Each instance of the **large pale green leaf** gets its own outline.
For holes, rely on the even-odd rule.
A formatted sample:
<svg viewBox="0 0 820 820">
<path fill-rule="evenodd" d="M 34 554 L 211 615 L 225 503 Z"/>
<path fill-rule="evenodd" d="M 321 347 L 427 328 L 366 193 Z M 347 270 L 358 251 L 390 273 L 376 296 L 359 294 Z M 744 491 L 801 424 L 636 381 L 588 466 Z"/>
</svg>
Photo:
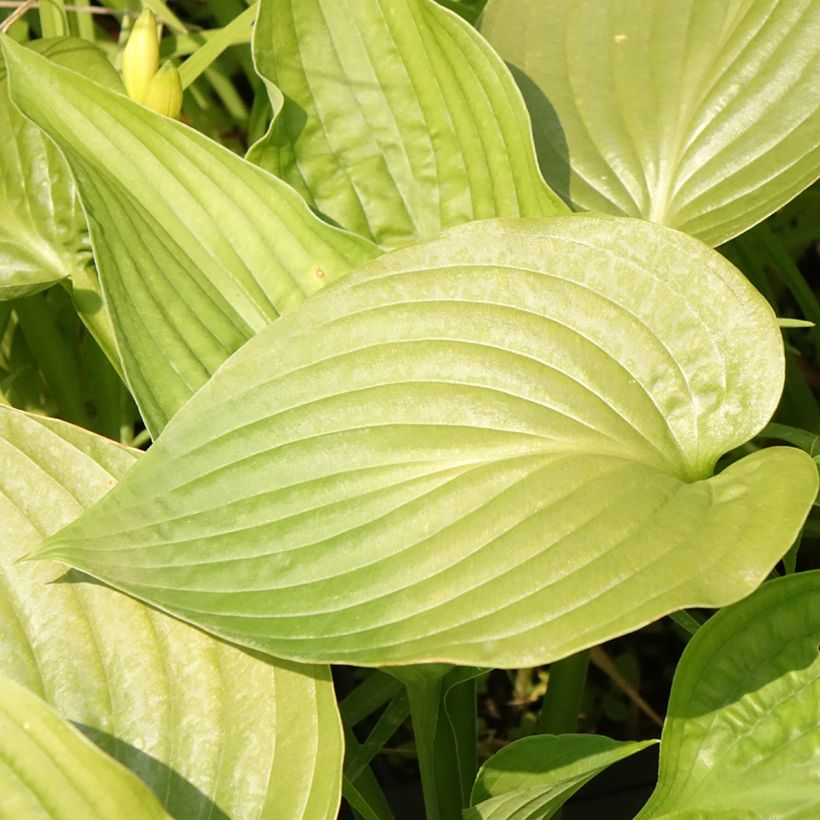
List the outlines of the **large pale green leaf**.
<svg viewBox="0 0 820 820">
<path fill-rule="evenodd" d="M 126 377 L 149 429 L 156 434 L 167 420 L 231 353 L 250 336 L 336 276 L 378 252 L 368 242 L 324 224 L 312 214 L 299 196 L 281 181 L 182 124 L 153 113 L 132 100 L 67 71 L 3 38 L 14 102 L 62 148 L 73 170 L 88 214 L 96 258 L 123 359 Z"/>
<path fill-rule="evenodd" d="M 713 245 L 720 244 L 765 218 L 811 183 L 820 172 L 820 96 L 820 3 L 811 0 L 533 0 L 490 0 L 483 17 L 482 32 L 513 68 L 533 118 L 540 163 L 548 183 L 577 208 L 642 217 L 679 228 Z"/>
<path fill-rule="evenodd" d="M 553 816 L 574 793 L 595 776 L 611 765 L 652 745 L 658 741 L 618 742 L 602 736 L 566 734 L 562 735 L 540 735 L 520 739 L 503 748 L 485 762 L 478 773 L 471 797 L 471 809 L 465 812 L 465 820 L 544 820 Z"/>
<path fill-rule="evenodd" d="M 69 278 L 73 297 L 79 311 L 116 367 L 118 358 L 109 319 L 103 306 L 99 284 L 92 264 L 86 223 L 75 184 L 65 160 L 50 140 L 14 108 L 8 94 L 5 64 L 0 55 L 0 134 L 4 135 L 0 143 L 0 299 L 13 299 L 34 293 Z M 34 41 L 29 48 L 110 88 L 121 88 L 119 76 L 104 55 L 89 41 L 67 38 Z"/>
<path fill-rule="evenodd" d="M 767 303 L 731 264 L 693 238 L 640 220 L 577 216 L 538 220 L 497 220 L 462 225 L 427 243 L 384 256 L 317 296 L 246 344 L 185 407 L 144 459 L 96 508 L 48 541 L 42 555 L 66 561 L 215 633 L 284 658 L 377 665 L 441 660 L 476 666 L 531 666 L 570 654 L 689 605 L 722 606 L 752 591 L 793 542 L 816 494 L 817 469 L 806 453 L 788 447 L 760 451 L 710 478 L 717 457 L 758 433 L 775 409 L 783 382 L 783 347 L 776 321 Z"/>
<path fill-rule="evenodd" d="M 537 168 L 528 114 L 513 80 L 502 61 L 464 20 L 429 0 L 260 0 L 254 39 L 256 69 L 266 79 L 276 116 L 267 135 L 251 151 L 248 157 L 292 184 L 315 208 L 333 221 L 390 248 L 434 235 L 445 228 L 476 219 L 500 216 L 542 216 L 566 212 L 566 206 L 545 184 Z"/>
<path fill-rule="evenodd" d="M 820 665 L 817 648 L 820 641 L 820 571 L 795 574 L 766 583 L 750 598 L 716 614 L 689 642 L 677 668 L 662 737 L 658 787 L 638 817 L 701 818 L 811 818 L 820 815 Z"/>
<path fill-rule="evenodd" d="M 43 701 L 5 675 L 0 674 L 0 811 L 3 817 L 50 820 L 66 820 L 123 817 L 145 820 L 169 817 L 148 789 L 131 773 L 104 754 Z"/>
<path fill-rule="evenodd" d="M 318 667 L 289 667 L 272 665 L 72 572 L 67 578 L 58 564 L 15 563 L 17 558 L 89 507 L 133 467 L 139 454 L 67 424 L 0 407 L 0 670 L 49 702 L 115 758 L 140 775 L 174 816 L 181 818 L 267 817 L 334 818 L 339 804 L 342 752 L 341 731 L 328 669 Z"/>
</svg>

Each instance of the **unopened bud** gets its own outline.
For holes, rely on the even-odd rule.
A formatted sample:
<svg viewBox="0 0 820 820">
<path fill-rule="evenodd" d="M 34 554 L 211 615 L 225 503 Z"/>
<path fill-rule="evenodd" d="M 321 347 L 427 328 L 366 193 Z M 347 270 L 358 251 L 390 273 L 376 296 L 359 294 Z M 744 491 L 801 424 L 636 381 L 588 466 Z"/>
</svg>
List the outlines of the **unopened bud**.
<svg viewBox="0 0 820 820">
<path fill-rule="evenodd" d="M 178 119 L 181 111 L 183 96 L 183 90 L 180 75 L 178 70 L 171 61 L 167 61 L 151 79 L 146 90 L 143 102 L 145 106 L 165 116 Z"/>
<path fill-rule="evenodd" d="M 122 55 L 122 76 L 128 96 L 142 103 L 149 83 L 159 68 L 159 40 L 156 19 L 152 11 L 146 8 L 141 12 L 132 29 Z"/>
</svg>

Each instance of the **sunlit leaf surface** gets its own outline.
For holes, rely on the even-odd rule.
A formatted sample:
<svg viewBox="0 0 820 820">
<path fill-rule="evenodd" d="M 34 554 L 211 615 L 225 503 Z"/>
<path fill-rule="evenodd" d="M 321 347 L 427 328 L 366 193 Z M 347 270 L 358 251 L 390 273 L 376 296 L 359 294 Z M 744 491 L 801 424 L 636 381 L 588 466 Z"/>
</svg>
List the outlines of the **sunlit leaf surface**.
<svg viewBox="0 0 820 820">
<path fill-rule="evenodd" d="M 167 820 L 169 816 L 138 778 L 104 754 L 43 701 L 5 675 L 0 674 L 0 804 L 3 816 L 10 818 L 69 820 L 80 817 L 105 819 L 117 816 L 150 820 Z"/>
<path fill-rule="evenodd" d="M 542 220 L 481 221 L 452 230 L 431 242 L 389 254 L 341 280 L 247 343 L 181 411 L 140 464 L 94 509 L 48 541 L 41 554 L 67 562 L 224 637 L 290 659 L 371 664 L 447 661 L 480 666 L 530 666 L 573 653 L 688 605 L 724 605 L 750 593 L 791 545 L 816 495 L 817 469 L 807 454 L 792 448 L 763 449 L 711 477 L 717 457 L 758 433 L 777 405 L 783 381 L 783 350 L 776 319 L 768 305 L 735 268 L 695 239 L 644 221 L 577 216 Z"/>
<path fill-rule="evenodd" d="M 248 157 L 288 181 L 325 217 L 389 248 L 432 237 L 445 228 L 476 219 L 500 216 L 544 216 L 566 212 L 566 206 L 544 183 L 537 168 L 529 119 L 515 83 L 501 60 L 466 22 L 429 0 L 261 0 L 254 38 L 256 68 L 268 82 L 276 118 L 268 133 L 251 151 Z"/>
<path fill-rule="evenodd" d="M 596 775 L 614 763 L 653 745 L 658 741 L 618 742 L 602 736 L 565 734 L 560 736 L 552 735 L 539 735 L 520 739 L 503 748 L 484 763 L 478 774 L 471 797 L 471 808 L 465 812 L 465 820 L 546 820 L 556 814 L 564 803 L 579 789 Z"/>
<path fill-rule="evenodd" d="M 820 815 L 820 657 L 817 650 L 820 643 L 820 572 L 812 570 L 766 582 L 754 595 L 715 615 L 698 632 L 687 646 L 676 671 L 661 746 L 659 784 L 640 815 L 640 819 L 714 817 L 729 818 L 808 818 Z"/>
<path fill-rule="evenodd" d="M 74 288 L 92 292 L 79 295 L 82 309 L 102 311 L 96 276 L 91 268 L 91 255 L 87 237 L 87 228 L 77 191 L 66 162 L 49 139 L 13 107 L 9 95 L 4 61 L 0 58 L 0 162 L 0 299 L 13 299 L 34 293 L 66 278 L 71 278 Z M 111 88 L 121 87 L 119 77 L 104 54 L 89 42 L 70 38 L 36 40 L 29 46 L 49 58 Z"/>
<path fill-rule="evenodd" d="M 15 562 L 46 536 L 77 517 L 133 467 L 139 454 L 73 426 L 0 407 L 0 671 L 46 700 L 105 750 L 140 776 L 174 817 L 207 818 L 244 817 L 335 818 L 340 796 L 342 740 L 331 682 L 327 668 L 274 666 L 141 604 L 52 563 Z"/>
<path fill-rule="evenodd" d="M 549 184 L 577 208 L 646 218 L 681 229 L 714 246 L 738 235 L 789 201 L 820 174 L 820 50 L 820 3 L 811 0 L 490 0 L 482 19 L 482 32 L 514 70 L 532 115 L 541 167 Z"/>
<path fill-rule="evenodd" d="M 14 102 L 62 148 L 75 174 L 89 217 L 96 258 L 123 359 L 127 380 L 149 429 L 156 435 L 168 419 L 229 355 L 249 337 L 340 274 L 378 253 L 368 242 L 322 223 L 290 187 L 186 126 L 151 112 L 123 95 L 103 88 L 4 39 Z"/>
</svg>

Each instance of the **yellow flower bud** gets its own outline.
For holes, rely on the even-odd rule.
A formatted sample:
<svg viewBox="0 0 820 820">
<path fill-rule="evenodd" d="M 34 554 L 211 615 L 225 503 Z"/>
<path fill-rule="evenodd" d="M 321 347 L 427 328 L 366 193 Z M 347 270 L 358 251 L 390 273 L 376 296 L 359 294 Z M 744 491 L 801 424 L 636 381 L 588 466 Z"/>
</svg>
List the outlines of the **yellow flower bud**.
<svg viewBox="0 0 820 820">
<path fill-rule="evenodd" d="M 155 16 L 151 10 L 146 9 L 141 12 L 132 29 L 122 56 L 122 74 L 125 87 L 129 96 L 138 101 L 143 102 L 148 84 L 159 68 L 159 40 Z"/>
<path fill-rule="evenodd" d="M 179 118 L 181 110 L 183 95 L 183 90 L 179 72 L 171 61 L 167 61 L 151 79 L 146 90 L 143 102 L 145 106 L 165 116 L 173 118 Z"/>
</svg>

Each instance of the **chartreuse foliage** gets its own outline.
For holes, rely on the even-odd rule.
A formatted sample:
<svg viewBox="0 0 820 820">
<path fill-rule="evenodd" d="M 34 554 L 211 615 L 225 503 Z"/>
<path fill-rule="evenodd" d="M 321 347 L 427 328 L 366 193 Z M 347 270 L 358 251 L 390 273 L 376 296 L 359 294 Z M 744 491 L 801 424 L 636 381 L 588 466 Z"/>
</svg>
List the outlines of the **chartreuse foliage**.
<svg viewBox="0 0 820 820">
<path fill-rule="evenodd" d="M 15 110 L 8 95 L 5 65 L 0 60 L 0 131 L 4 136 L 0 143 L 0 299 L 10 299 L 34 293 L 84 269 L 91 261 L 90 251 L 84 241 L 86 226 L 75 184 L 63 159 L 43 132 Z M 75 67 L 81 64 L 94 80 L 116 87 L 119 83 L 118 75 L 104 55 L 91 44 L 68 40 L 40 40 L 33 47 L 57 63 Z"/>
<path fill-rule="evenodd" d="M 643 820 L 658 817 L 801 817 L 816 817 L 820 811 L 820 769 L 817 764 L 820 735 L 818 708 L 820 701 L 820 607 L 820 571 L 799 573 L 766 583 L 754 595 L 716 614 L 695 636 L 685 650 L 675 676 L 662 738 L 658 787 L 639 816 Z"/>
<path fill-rule="evenodd" d="M 70 280 L 78 307 L 128 382 L 155 443 L 145 456 L 64 424 L 0 408 L 0 669 L 138 775 L 173 817 L 330 818 L 339 807 L 342 743 L 327 662 L 392 667 L 407 696 L 375 680 L 376 707 L 394 698 L 373 733 L 349 758 L 345 786 L 363 817 L 390 814 L 366 766 L 390 726 L 411 710 L 430 819 L 458 814 L 474 777 L 475 670 L 446 665 L 520 667 L 560 660 L 687 605 L 721 607 L 750 595 L 795 541 L 818 490 L 817 468 L 809 455 L 785 446 L 734 454 L 716 474 L 717 459 L 755 437 L 772 417 L 784 384 L 784 348 L 773 311 L 736 269 L 709 247 L 757 223 L 816 175 L 818 9 L 808 0 L 655 3 L 492 2 L 484 30 L 513 64 L 539 131 L 540 165 L 550 185 L 575 207 L 615 214 L 573 217 L 540 175 L 521 94 L 499 56 L 462 19 L 427 0 L 260 0 L 252 47 L 239 61 L 257 101 L 247 131 L 259 138 L 269 97 L 274 121 L 245 158 L 125 97 L 97 51 L 67 39 L 29 49 L 2 38 L 9 80 L 0 80 L 0 116 L 12 135 L 0 148 L 5 217 L 0 228 L 0 299 Z M 660 784 L 644 816 L 699 816 L 720 812 L 809 815 L 817 634 L 807 602 L 817 576 L 772 583 L 701 628 L 682 661 L 663 739 Z M 486 764 L 473 791 L 473 817 L 549 816 L 586 778 L 643 746 L 568 735 L 522 741 Z M 240 124 L 244 102 L 211 60 L 250 20 L 217 4 L 222 27 L 181 71 L 186 84 L 204 70 Z M 160 0 L 150 6 L 181 32 L 171 51 L 196 41 Z M 80 744 L 75 767 L 94 751 L 48 711 L 57 732 Z M 61 783 L 33 775 L 34 793 L 69 795 Z M 58 568 L 56 558 L 126 593 Z M 89 261 L 79 203 L 88 217 L 94 266 Z M 267 661 L 220 638 L 288 660 Z M 195 83 L 186 97 L 208 108 Z"/>
<path fill-rule="evenodd" d="M 499 216 L 547 216 L 566 212 L 566 206 L 544 183 L 537 169 L 529 119 L 515 83 L 498 55 L 459 17 L 428 0 L 263 0 L 253 38 L 256 68 L 267 82 L 276 116 L 267 135 L 250 151 L 249 158 L 291 183 L 315 209 L 334 221 L 388 248 L 433 236 L 445 228 L 475 219 Z"/>
<path fill-rule="evenodd" d="M 57 820 L 72 820 L 79 817 L 104 819 L 116 816 L 135 817 L 156 820 L 169 817 L 151 793 L 135 775 L 103 753 L 43 701 L 5 675 L 0 674 L 0 789 L 3 816 L 11 818 L 53 818 Z"/>
<path fill-rule="evenodd" d="M 652 745 L 657 741 L 617 742 L 605 737 L 593 735 L 547 735 L 524 738 L 509 745 L 491 757 L 480 769 L 471 794 L 471 809 L 465 812 L 465 820 L 544 820 L 555 815 L 564 803 L 589 780 L 612 764 Z"/>
<path fill-rule="evenodd" d="M 119 343 L 126 378 L 149 429 L 157 435 L 169 418 L 227 357 L 249 337 L 325 283 L 376 253 L 369 242 L 328 226 L 310 213 L 303 201 L 285 184 L 187 127 L 149 111 L 133 101 L 61 67 L 5 39 L 6 57 L 15 103 L 56 141 L 67 157 L 88 210 L 96 260 Z M 41 92 L 46 85 L 52 90 L 47 99 Z"/>
<path fill-rule="evenodd" d="M 816 765 L 820 731 L 817 705 L 820 700 L 820 613 L 816 604 L 820 593 L 820 572 L 814 571 L 770 581 L 748 598 L 718 613 L 697 633 L 684 652 L 676 672 L 661 742 L 659 784 L 638 818 L 705 818 L 814 817 L 820 809 L 820 771 Z M 543 735 L 518 740 L 491 757 L 479 772 L 472 794 L 473 807 L 464 817 L 506 820 L 544 820 L 552 816 L 576 789 L 602 769 L 652 743 L 619 743 L 594 735 Z"/>
<path fill-rule="evenodd" d="M 814 0 L 623 0 L 602 3 L 597 0 L 489 0 L 482 19 L 482 32 L 516 72 L 533 119 L 541 167 L 549 183 L 577 208 L 641 217 L 677 227 L 714 246 L 736 236 L 780 207 L 816 179 L 820 170 L 820 112 L 817 90 L 820 79 L 820 5 Z"/>
<path fill-rule="evenodd" d="M 10 100 L 4 60 L 0 59 L 0 177 L 0 300 L 14 299 L 35 293 L 68 278 L 80 314 L 118 367 L 113 331 L 103 308 L 88 241 L 86 222 L 75 182 L 64 159 L 48 137 L 15 109 Z M 78 40 L 60 38 L 35 41 L 31 48 L 59 64 L 82 72 L 98 83 L 114 89 L 122 89 L 119 76 L 105 56 L 92 44 Z"/>
<path fill-rule="evenodd" d="M 688 605 L 722 606 L 751 592 L 793 542 L 817 491 L 817 469 L 805 452 L 770 447 L 711 477 L 717 457 L 759 432 L 774 410 L 783 380 L 782 342 L 770 307 L 735 269 L 697 240 L 644 221 L 577 216 L 543 220 L 470 223 L 425 244 L 393 252 L 349 275 L 252 339 L 181 410 L 145 458 L 92 511 L 50 539 L 38 555 L 65 561 L 214 633 L 287 659 L 371 665 L 444 661 L 473 665 L 524 666 L 555 660 Z"/>
<path fill-rule="evenodd" d="M 288 818 L 334 818 L 340 797 L 342 745 L 340 728 L 328 669 L 316 667 L 287 668 L 261 660 L 100 585 L 75 576 L 64 579 L 64 570 L 54 563 L 18 563 L 16 559 L 84 511 L 131 469 L 140 454 L 61 422 L 39 418 L 0 407 L 0 583 L 0 670 L 44 699 L 115 758 L 137 773 L 175 817 L 270 817 L 280 806 Z M 66 809 L 66 817 L 93 816 L 83 811 L 69 812 L 71 793 L 51 776 L 43 779 L 54 803 Z M 57 759 L 70 766 L 73 757 L 62 750 Z M 99 783 L 85 797 L 101 799 Z M 142 817 L 124 810 L 104 816 Z M 11 798 L 2 790 L 3 809 Z M 77 740 L 83 756 L 92 754 Z"/>
</svg>

